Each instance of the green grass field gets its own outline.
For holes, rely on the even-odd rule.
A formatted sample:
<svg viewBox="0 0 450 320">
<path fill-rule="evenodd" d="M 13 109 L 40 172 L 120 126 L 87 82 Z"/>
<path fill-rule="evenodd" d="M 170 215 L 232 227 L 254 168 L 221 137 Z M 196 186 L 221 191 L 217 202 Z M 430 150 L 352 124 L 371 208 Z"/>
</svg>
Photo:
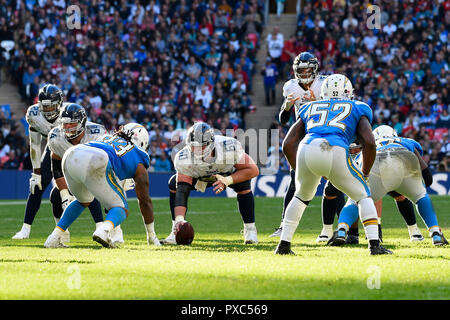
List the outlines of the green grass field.
<svg viewBox="0 0 450 320">
<path fill-rule="evenodd" d="M 410 243 L 407 229 L 392 200 L 385 197 L 383 220 L 384 245 L 395 252 L 390 256 L 370 256 L 362 228 L 360 228 L 360 244 L 356 246 L 332 247 L 316 244 L 315 240 L 321 229 L 320 198 L 315 198 L 305 213 L 293 241 L 293 246 L 296 256 L 277 256 L 273 253 L 279 239 L 267 237 L 279 223 L 282 198 L 256 198 L 256 219 L 260 244 L 252 246 L 245 246 L 240 231 L 243 227 L 235 199 L 217 198 L 200 199 L 191 198 L 187 218 L 195 228 L 196 236 L 191 246 L 166 246 L 158 248 L 146 244 L 145 231 L 136 201 L 130 200 L 130 215 L 122 226 L 126 243 L 120 249 L 106 249 L 92 241 L 91 235 L 95 228 L 88 210 L 70 227 L 71 241 L 69 249 L 44 249 L 43 243 L 54 227 L 50 204 L 44 202 L 34 222 L 30 240 L 11 240 L 11 236 L 21 228 L 25 202 L 0 202 L 0 299 L 240 299 L 450 299 L 450 247 L 438 248 L 433 246 L 422 221 L 418 216 L 418 223 L 426 240 L 419 243 Z M 154 200 L 156 230 L 159 238 L 167 237 L 171 227 L 168 200 Z M 450 237 L 450 197 L 432 197 L 443 232 Z"/>
</svg>

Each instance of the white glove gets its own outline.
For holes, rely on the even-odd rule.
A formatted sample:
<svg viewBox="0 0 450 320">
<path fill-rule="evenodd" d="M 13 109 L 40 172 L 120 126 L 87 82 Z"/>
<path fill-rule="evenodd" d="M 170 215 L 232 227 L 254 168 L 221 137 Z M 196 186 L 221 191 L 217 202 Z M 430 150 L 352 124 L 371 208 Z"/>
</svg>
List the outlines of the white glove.
<svg viewBox="0 0 450 320">
<path fill-rule="evenodd" d="M 69 204 L 74 200 L 75 200 L 75 197 L 69 193 L 68 189 L 62 189 L 64 190 L 60 190 L 60 193 L 62 202 L 62 206 L 63 212 Z"/>
<path fill-rule="evenodd" d="M 226 177 L 222 176 L 219 174 L 215 174 L 214 176 L 227 187 L 231 184 L 233 184 L 233 177 L 232 179 L 231 175 Z"/>
<path fill-rule="evenodd" d="M 122 188 L 125 190 L 123 191 L 128 191 L 134 189 L 135 187 L 135 183 L 133 179 L 126 179 L 122 181 Z"/>
<path fill-rule="evenodd" d="M 161 244 L 159 240 L 156 236 L 152 237 L 147 236 L 147 241 L 148 245 L 149 245 L 153 243 L 153 245 L 157 246 L 161 246 Z"/>
<path fill-rule="evenodd" d="M 32 173 L 32 175 L 29 181 L 30 181 L 30 193 L 33 194 L 34 194 L 36 186 L 39 190 L 42 190 L 41 179 L 41 175 L 39 174 Z"/>
</svg>

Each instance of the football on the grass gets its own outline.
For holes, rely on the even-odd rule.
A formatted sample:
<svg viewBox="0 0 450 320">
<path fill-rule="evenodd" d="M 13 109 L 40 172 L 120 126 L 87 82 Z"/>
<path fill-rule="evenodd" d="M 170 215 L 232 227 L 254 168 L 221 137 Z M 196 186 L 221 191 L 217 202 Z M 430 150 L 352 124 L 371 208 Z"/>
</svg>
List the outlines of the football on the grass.
<svg viewBox="0 0 450 320">
<path fill-rule="evenodd" d="M 192 224 L 186 221 L 182 221 L 184 222 L 179 222 L 179 226 L 177 226 L 178 231 L 176 233 L 176 243 L 179 245 L 190 245 L 192 242 L 194 238 L 194 230 Z"/>
</svg>

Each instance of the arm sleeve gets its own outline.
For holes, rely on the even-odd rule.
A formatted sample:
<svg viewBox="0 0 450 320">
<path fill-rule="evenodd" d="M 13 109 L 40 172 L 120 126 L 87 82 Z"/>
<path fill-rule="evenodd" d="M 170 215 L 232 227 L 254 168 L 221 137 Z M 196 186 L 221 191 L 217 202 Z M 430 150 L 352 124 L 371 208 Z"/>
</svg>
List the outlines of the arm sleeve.
<svg viewBox="0 0 450 320">
<path fill-rule="evenodd" d="M 290 110 L 285 110 L 285 105 L 286 101 L 284 101 L 279 114 L 279 121 L 281 124 L 285 124 L 289 121 L 291 113 Z"/>
<path fill-rule="evenodd" d="M 39 169 L 41 165 L 41 155 L 42 157 L 41 147 L 42 135 L 38 132 L 31 129 L 30 129 L 29 133 L 30 145 L 30 157 L 33 169 Z"/>
</svg>

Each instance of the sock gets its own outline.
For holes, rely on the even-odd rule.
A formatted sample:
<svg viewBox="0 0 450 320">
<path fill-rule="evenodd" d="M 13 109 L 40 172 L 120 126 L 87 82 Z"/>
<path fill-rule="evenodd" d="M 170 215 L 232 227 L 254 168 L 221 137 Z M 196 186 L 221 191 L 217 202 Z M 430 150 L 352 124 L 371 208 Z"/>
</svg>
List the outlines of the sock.
<svg viewBox="0 0 450 320">
<path fill-rule="evenodd" d="M 57 227 L 58 227 L 64 231 L 77 219 L 84 210 L 84 208 L 78 200 L 74 200 L 68 205 L 63 214 L 60 220 L 57 225 Z"/>
<path fill-rule="evenodd" d="M 253 230 L 251 229 L 256 229 L 256 227 L 255 223 L 244 223 L 244 228 L 246 229 Z"/>
<path fill-rule="evenodd" d="M 239 194 L 237 195 L 238 207 L 240 213 L 244 224 L 250 223 L 254 223 L 255 222 L 255 218 L 254 201 L 253 193 L 250 191 L 249 193 L 243 194 Z"/>
<path fill-rule="evenodd" d="M 102 222 L 103 222 L 103 215 L 101 206 L 100 202 L 96 199 L 94 199 L 88 207 L 90 211 L 95 223 Z"/>
<path fill-rule="evenodd" d="M 28 197 L 26 206 L 25 211 L 24 223 L 29 224 L 27 225 L 32 225 L 32 224 L 37 213 L 40 207 L 42 198 L 43 191 L 36 188 L 34 194 L 30 194 Z"/>
<path fill-rule="evenodd" d="M 291 181 L 286 194 L 285 195 L 283 202 L 283 208 L 282 217 L 281 221 L 283 221 L 285 215 L 286 209 L 290 202 L 294 196 L 295 192 L 295 172 L 296 171 L 292 170 L 290 172 L 291 177 Z"/>
<path fill-rule="evenodd" d="M 325 224 L 323 225 L 322 234 L 324 230 L 325 232 L 325 234 L 328 235 L 332 235 L 333 233 L 333 224 L 329 225 L 325 225 Z"/>
<path fill-rule="evenodd" d="M 340 192 L 336 199 L 336 214 L 339 218 L 341 212 L 344 207 L 346 202 L 345 199 L 344 193 Z"/>
<path fill-rule="evenodd" d="M 351 203 L 343 208 L 339 217 L 338 224 L 338 229 L 342 228 L 346 230 L 347 233 L 353 224 L 358 218 L 358 207 L 355 203 Z"/>
<path fill-rule="evenodd" d="M 419 213 L 428 229 L 435 227 L 439 228 L 437 218 L 430 199 L 428 195 L 425 195 L 424 197 L 417 201 L 416 206 Z"/>
<path fill-rule="evenodd" d="M 334 219 L 334 218 L 336 211 L 337 197 L 332 199 L 326 198 L 326 196 L 322 197 L 322 216 L 323 224 L 326 225 L 333 225 Z"/>
<path fill-rule="evenodd" d="M 294 197 L 289 204 L 286 210 L 285 216 L 283 222 L 281 235 L 280 239 L 286 241 L 291 242 L 293 236 L 304 212 L 307 206 L 307 204 L 302 201 L 298 198 Z"/>
<path fill-rule="evenodd" d="M 408 226 L 415 225 L 416 223 L 416 217 L 415 215 L 413 203 L 409 200 L 405 198 L 403 201 L 395 201 L 395 202 L 400 213 Z"/>
<path fill-rule="evenodd" d="M 99 222 L 95 223 L 96 227 L 97 230 L 99 227 L 103 225 L 103 222 Z"/>
<path fill-rule="evenodd" d="M 358 206 L 360 218 L 363 224 L 365 230 L 366 236 L 368 240 L 379 240 L 378 227 L 378 221 L 377 212 L 373 200 L 370 198 L 364 198 L 359 201 Z"/>
<path fill-rule="evenodd" d="M 153 222 L 149 224 L 145 224 L 145 221 L 144 224 L 146 230 L 147 238 L 154 239 L 152 238 L 156 237 L 156 234 L 154 228 L 154 222 Z"/>
<path fill-rule="evenodd" d="M 119 207 L 114 207 L 109 210 L 105 220 L 105 222 L 109 221 L 112 225 L 112 227 L 110 230 L 112 230 L 112 228 L 117 227 L 119 225 L 125 220 L 127 216 L 126 212 L 123 208 Z M 109 226 L 105 228 L 109 229 Z"/>
<path fill-rule="evenodd" d="M 22 230 L 27 230 L 29 232 L 31 229 L 31 225 L 26 223 L 24 223 L 22 227 Z"/>
<path fill-rule="evenodd" d="M 55 219 L 55 221 L 60 219 L 63 213 L 61 198 L 59 190 L 55 187 L 54 187 L 51 192 L 50 196 L 50 200 L 52 208 L 52 212 Z"/>
<path fill-rule="evenodd" d="M 171 212 L 172 220 L 173 222 L 175 219 L 175 215 L 174 211 L 175 205 L 175 201 L 176 193 L 170 192 L 169 193 L 169 203 Z"/>
<path fill-rule="evenodd" d="M 418 224 L 413 224 L 415 225 L 408 225 L 408 230 L 410 237 L 413 235 L 417 234 L 421 234 L 419 229 L 417 225 Z"/>
</svg>

